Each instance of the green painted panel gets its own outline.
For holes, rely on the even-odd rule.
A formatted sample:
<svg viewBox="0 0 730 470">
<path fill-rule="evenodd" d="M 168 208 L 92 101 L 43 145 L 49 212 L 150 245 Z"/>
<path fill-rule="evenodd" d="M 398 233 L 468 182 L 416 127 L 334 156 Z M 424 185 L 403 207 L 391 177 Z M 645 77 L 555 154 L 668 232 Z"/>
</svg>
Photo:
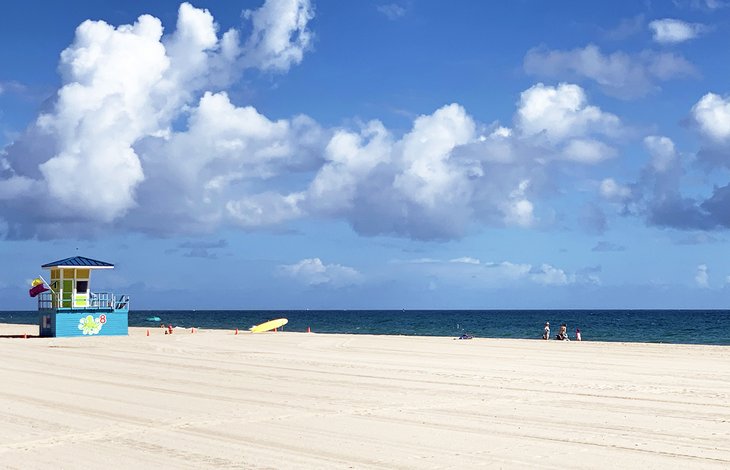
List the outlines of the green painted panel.
<svg viewBox="0 0 730 470">
<path fill-rule="evenodd" d="M 62 280 L 62 290 L 61 307 L 68 308 L 72 307 L 73 301 L 72 303 L 73 293 L 73 280 L 69 279 L 70 280 Z"/>
</svg>

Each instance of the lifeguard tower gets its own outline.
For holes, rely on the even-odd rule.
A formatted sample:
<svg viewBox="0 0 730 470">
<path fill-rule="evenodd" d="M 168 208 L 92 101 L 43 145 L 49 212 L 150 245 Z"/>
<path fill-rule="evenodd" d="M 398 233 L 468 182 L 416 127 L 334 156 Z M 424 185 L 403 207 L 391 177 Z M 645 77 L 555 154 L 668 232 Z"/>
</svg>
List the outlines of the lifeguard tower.
<svg viewBox="0 0 730 470">
<path fill-rule="evenodd" d="M 95 270 L 113 269 L 113 264 L 84 257 L 77 256 L 43 264 L 42 268 L 50 270 L 50 278 L 49 291 L 41 293 L 38 298 L 38 309 L 40 313 L 40 337 L 50 337 L 128 335 L 129 295 L 115 295 L 110 293 L 92 292 L 90 282 L 91 272 Z"/>
</svg>

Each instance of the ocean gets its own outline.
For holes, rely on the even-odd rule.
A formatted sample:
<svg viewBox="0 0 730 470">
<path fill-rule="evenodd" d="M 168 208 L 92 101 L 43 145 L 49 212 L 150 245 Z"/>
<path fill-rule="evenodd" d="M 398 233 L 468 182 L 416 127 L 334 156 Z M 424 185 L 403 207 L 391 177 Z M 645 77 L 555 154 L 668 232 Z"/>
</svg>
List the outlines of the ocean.
<svg viewBox="0 0 730 470">
<path fill-rule="evenodd" d="M 299 311 L 269 310 L 265 311 L 209 310 L 154 310 L 144 311 L 136 310 L 129 313 L 129 325 L 139 327 L 159 327 L 160 322 L 175 326 L 186 327 L 247 330 L 250 326 L 276 318 L 289 318 L 284 331 L 305 332 L 309 326 L 314 333 L 445 336 L 456 337 L 466 333 L 476 337 L 537 339 L 541 337 L 545 321 L 550 321 L 553 339 L 561 323 L 566 323 L 572 340 L 579 327 L 584 341 L 600 341 L 730 345 L 730 311 L 720 310 L 313 310 Z M 2 311 L 0 315 L 0 323 L 38 323 L 38 311 Z M 149 321 L 158 316 L 162 321 Z"/>
</svg>

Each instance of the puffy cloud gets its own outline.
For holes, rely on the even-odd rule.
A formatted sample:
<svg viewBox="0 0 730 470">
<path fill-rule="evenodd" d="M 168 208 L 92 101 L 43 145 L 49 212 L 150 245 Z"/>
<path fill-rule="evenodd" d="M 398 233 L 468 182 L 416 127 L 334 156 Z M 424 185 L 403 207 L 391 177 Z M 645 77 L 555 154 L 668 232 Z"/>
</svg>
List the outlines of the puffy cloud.
<svg viewBox="0 0 730 470">
<path fill-rule="evenodd" d="M 722 143 L 727 142 L 730 135 L 730 98 L 727 99 L 713 93 L 707 93 L 692 108 L 691 113 L 701 132 L 705 136 L 716 142 Z"/>
<path fill-rule="evenodd" d="M 621 124 L 618 117 L 589 104 L 584 90 L 576 85 L 563 83 L 553 87 L 538 83 L 521 94 L 516 120 L 516 126 L 521 136 L 536 139 L 545 139 L 556 151 L 556 158 L 584 164 L 595 164 L 616 156 L 615 150 L 597 137 L 616 136 L 621 133 Z"/>
<path fill-rule="evenodd" d="M 452 199 L 458 199 L 469 195 L 453 191 L 468 177 L 468 168 L 459 168 L 449 164 L 450 153 L 457 146 L 466 144 L 474 139 L 475 125 L 471 118 L 460 105 L 453 104 L 440 109 L 430 116 L 420 116 L 414 123 L 413 130 L 404 137 L 401 142 L 402 146 L 401 161 L 403 171 L 394 178 L 393 186 L 406 197 L 422 207 L 432 208 Z"/>
<path fill-rule="evenodd" d="M 707 93 L 691 108 L 691 115 L 692 119 L 702 139 L 702 146 L 696 155 L 697 162 L 706 169 L 710 171 L 719 168 L 730 168 L 730 99 L 713 93 Z M 725 199 L 723 188 L 715 188 L 712 198 L 705 201 L 702 205 L 706 210 L 719 210 L 725 212 L 722 207 L 722 203 Z M 730 226 L 730 222 L 723 218 L 718 222 L 725 227 Z"/>
<path fill-rule="evenodd" d="M 563 152 L 564 158 L 580 163 L 595 164 L 607 159 L 614 157 L 617 153 L 615 149 L 600 141 L 589 139 L 575 139 L 568 142 Z"/>
<path fill-rule="evenodd" d="M 320 286 L 341 287 L 356 284 L 360 282 L 362 277 L 358 271 L 350 267 L 337 264 L 325 264 L 318 258 L 312 258 L 308 259 L 304 259 L 294 264 L 280 266 L 281 272 L 296 280 L 312 286 Z"/>
<path fill-rule="evenodd" d="M 504 216 L 504 221 L 509 225 L 513 225 L 525 227 L 529 227 L 533 223 L 534 219 L 533 211 L 534 207 L 532 203 L 525 196 L 529 186 L 529 180 L 521 180 L 517 188 L 510 192 L 509 198 L 503 206 Z"/>
<path fill-rule="evenodd" d="M 651 164 L 655 172 L 661 173 L 667 171 L 675 165 L 678 157 L 674 144 L 671 139 L 663 136 L 647 136 L 644 140 L 644 144 L 648 150 L 652 157 Z"/>
<path fill-rule="evenodd" d="M 656 82 L 685 77 L 692 77 L 698 75 L 695 67 L 680 55 L 664 52 L 645 51 L 637 55 L 632 55 L 619 51 L 605 55 L 596 45 L 590 44 L 582 48 L 567 50 L 551 50 L 544 48 L 531 49 L 525 56 L 523 66 L 526 73 L 533 75 L 562 79 L 586 79 L 594 81 L 607 94 L 624 99 L 630 99 L 644 96 L 657 88 Z"/>
<path fill-rule="evenodd" d="M 462 235 L 472 217 L 475 194 L 474 182 L 484 175 L 482 167 L 477 159 L 457 157 L 455 150 L 477 140 L 475 122 L 460 105 L 452 104 L 441 108 L 432 114 L 418 117 L 415 121 L 412 130 L 397 140 L 376 120 L 365 124 L 359 132 L 337 131 L 327 146 L 325 165 L 321 168 L 305 193 L 305 206 L 309 212 L 342 216 L 350 220 L 356 231 L 365 234 L 387 233 L 422 238 L 449 238 Z M 492 204 L 492 211 L 499 210 Z"/>
<path fill-rule="evenodd" d="M 683 164 L 672 140 L 663 136 L 649 136 L 644 139 L 644 145 L 650 155 L 650 162 L 642 169 L 640 178 L 630 186 L 630 196 L 620 201 L 625 203 L 624 213 L 643 214 L 649 224 L 682 229 L 695 229 L 706 230 L 717 226 L 719 222 L 705 203 L 693 198 L 684 197 L 681 193 L 681 180 L 685 173 Z"/>
<path fill-rule="evenodd" d="M 52 109 L 45 113 L 5 150 L 7 168 L 0 173 L 0 186 L 5 194 L 25 195 L 30 184 L 34 186 L 33 194 L 26 196 L 25 206 L 54 206 L 54 210 L 38 209 L 35 215 L 22 214 L 17 203 L 6 205 L 1 212 L 14 228 L 15 236 L 41 236 L 74 235 L 70 223 L 81 224 L 85 221 L 116 223 L 129 215 L 129 227 L 143 227 L 161 214 L 172 216 L 186 213 L 179 199 L 174 190 L 181 187 L 194 188 L 199 182 L 184 178 L 185 171 L 195 171 L 214 164 L 207 153 L 195 154 L 179 150 L 184 132 L 173 132 L 173 124 L 191 110 L 190 131 L 201 135 L 216 117 L 210 115 L 211 108 L 227 111 L 235 120 L 236 132 L 249 125 L 240 121 L 252 116 L 251 127 L 240 138 L 259 145 L 254 156 L 257 171 L 265 172 L 268 167 L 259 161 L 267 157 L 262 141 L 268 139 L 271 160 L 280 161 L 282 152 L 295 151 L 278 137 L 301 138 L 304 149 L 309 136 L 296 134 L 311 123 L 302 116 L 288 122 L 271 123 L 272 129 L 265 129 L 268 119 L 255 119 L 255 110 L 244 108 L 236 113 L 226 108 L 220 95 L 206 94 L 196 108 L 191 106 L 204 89 L 223 85 L 246 67 L 275 68 L 301 60 L 302 46 L 306 41 L 306 22 L 312 17 L 308 2 L 283 2 L 270 0 L 251 14 L 257 39 L 249 49 L 239 51 L 237 31 L 231 29 L 218 40 L 217 27 L 210 12 L 184 3 L 180 5 L 176 30 L 165 37 L 160 20 L 144 14 L 134 24 L 115 27 L 101 21 L 85 21 L 77 28 L 74 42 L 62 52 L 59 67 L 63 83 Z M 231 172 L 225 171 L 202 183 L 210 192 Z M 281 38 L 293 36 L 295 43 L 288 49 Z M 225 149 L 218 148 L 212 158 L 225 159 Z M 291 17 L 296 17 L 296 34 L 290 27 Z M 180 160 L 174 160 L 176 150 L 185 155 Z M 215 145 L 235 144 L 235 138 Z M 28 217 L 36 227 L 27 226 Z M 174 181 L 172 174 L 182 177 Z"/>
<path fill-rule="evenodd" d="M 654 20 L 649 23 L 649 27 L 653 34 L 654 41 L 663 44 L 673 44 L 683 42 L 695 38 L 702 33 L 708 28 L 700 23 L 690 23 L 677 19 L 663 18 L 665 19 Z"/>
<path fill-rule="evenodd" d="M 264 70 L 286 71 L 293 65 L 299 64 L 302 60 L 304 53 L 310 46 L 312 35 L 311 31 L 307 28 L 309 22 L 314 16 L 313 9 L 309 0 L 267 0 L 264 6 L 256 10 L 247 10 L 243 15 L 252 21 L 253 31 L 243 48 L 246 64 L 252 64 Z"/>
<path fill-rule="evenodd" d="M 515 118 L 515 129 L 495 125 L 490 131 L 473 120 L 460 105 L 452 104 L 415 120 L 412 130 L 399 139 L 394 137 L 377 121 L 365 124 L 359 132 L 337 131 L 328 145 L 326 155 L 327 160 L 304 195 L 305 206 L 309 212 L 347 217 L 358 232 L 365 234 L 389 233 L 418 238 L 449 238 L 461 236 L 473 221 L 496 225 L 531 226 L 538 223 L 534 198 L 544 190 L 547 168 L 553 162 L 594 163 L 612 154 L 607 144 L 601 145 L 598 137 L 619 134 L 621 125 L 617 117 L 588 104 L 581 87 L 564 84 L 554 88 L 539 84 L 523 93 Z"/>
<path fill-rule="evenodd" d="M 0 151 L 0 201 L 5 200 L 11 201 L 29 194 L 34 190 L 35 183 L 33 179 L 26 177 L 17 175 L 6 158 L 2 157 L 3 153 Z"/>
<path fill-rule="evenodd" d="M 689 197 L 682 194 L 681 181 L 686 171 L 671 140 L 665 137 L 650 136 L 645 139 L 644 143 L 652 158 L 650 166 L 645 169 L 641 179 L 636 186 L 644 194 L 635 193 L 635 199 L 643 204 L 648 221 L 652 224 L 686 230 L 710 230 L 730 227 L 730 185 L 718 186 L 713 187 L 711 194 L 706 196 L 696 195 Z M 730 167 L 730 105 L 726 99 L 709 92 L 692 107 L 691 114 L 702 139 L 702 146 L 696 155 L 696 161 L 708 170 Z"/>
<path fill-rule="evenodd" d="M 541 266 L 530 269 L 530 277 L 535 283 L 546 285 L 555 285 L 560 286 L 570 284 L 575 282 L 575 275 L 567 275 L 563 270 L 548 264 L 542 264 Z"/>
<path fill-rule="evenodd" d="M 706 264 L 701 264 L 697 266 L 695 277 L 695 281 L 698 287 L 705 288 L 709 288 L 709 273 L 708 268 Z"/>
<path fill-rule="evenodd" d="M 256 228 L 264 226 L 276 225 L 302 216 L 303 212 L 298 205 L 302 198 L 298 194 L 282 195 L 272 192 L 266 192 L 245 197 L 238 200 L 230 200 L 225 205 L 225 209 L 235 224 L 247 228 Z"/>
<path fill-rule="evenodd" d="M 275 224 L 300 216 L 302 211 L 296 206 L 300 198 L 295 195 L 283 196 L 269 189 L 260 192 L 241 191 L 242 187 L 270 179 L 282 173 L 300 171 L 310 167 L 324 140 L 318 125 L 305 116 L 298 116 L 290 120 L 271 121 L 251 106 L 237 107 L 232 104 L 226 93 L 204 93 L 196 107 L 191 110 L 186 130 L 172 133 L 167 139 L 157 139 L 139 146 L 145 160 L 148 180 L 139 187 L 139 196 L 147 202 L 131 214 L 132 224 L 152 228 L 154 219 L 158 221 L 159 231 L 176 230 L 182 220 L 194 225 L 215 227 L 227 223 L 248 228 Z M 169 220 L 167 224 L 159 224 L 161 218 Z"/>
<path fill-rule="evenodd" d="M 613 178 L 607 178 L 602 180 L 599 186 L 599 190 L 602 197 L 608 200 L 615 201 L 622 201 L 628 199 L 631 195 L 631 190 L 629 187 L 618 184 Z"/>
<path fill-rule="evenodd" d="M 134 205 L 134 190 L 144 177 L 139 158 L 131 145 L 142 136 L 161 131 L 166 124 L 164 114 L 152 104 L 156 97 L 155 85 L 161 81 L 171 64 L 160 41 L 162 34 L 162 26 L 158 19 L 143 14 L 134 25 L 115 28 L 101 21 L 86 21 L 78 27 L 74 44 L 62 52 L 60 68 L 67 84 L 60 89 L 54 112 L 42 115 L 38 120 L 39 128 L 57 137 L 58 153 L 40 166 L 51 198 L 68 207 L 76 206 L 92 217 L 108 222 L 123 214 Z"/>
<path fill-rule="evenodd" d="M 609 135 L 615 134 L 619 127 L 620 121 L 615 115 L 601 111 L 598 107 L 588 105 L 587 98 L 583 89 L 577 85 L 562 83 L 556 87 L 547 86 L 540 83 L 521 93 L 519 107 L 517 114 L 517 123 L 522 132 L 527 135 L 544 134 L 551 142 L 560 142 L 571 137 L 582 136 L 589 132 L 596 132 Z"/>
<path fill-rule="evenodd" d="M 251 37 L 240 39 L 235 29 L 221 35 L 210 12 L 181 4 L 176 31 L 165 37 L 158 19 L 143 15 L 135 24 L 114 27 L 103 22 L 84 22 L 73 43 L 61 56 L 63 83 L 55 105 L 0 155 L 0 212 L 10 237 L 91 236 L 105 230 L 131 230 L 160 235 L 209 233 L 221 228 L 285 230 L 287 221 L 304 218 L 332 218 L 345 220 L 361 235 L 386 234 L 432 240 L 462 237 L 476 225 L 532 227 L 541 224 L 540 211 L 551 188 L 550 177 L 574 165 L 596 164 L 616 154 L 609 141 L 621 134 L 621 123 L 616 116 L 590 104 L 584 90 L 575 84 L 536 85 L 522 92 L 511 126 L 480 123 L 459 104 L 450 104 L 416 118 L 408 131 L 397 136 L 376 119 L 351 128 L 325 129 L 305 115 L 272 120 L 253 107 L 235 104 L 221 87 L 247 67 L 281 71 L 298 62 L 310 39 L 307 24 L 313 13 L 309 2 L 269 0 L 258 10 L 246 14 L 255 27 Z"/>
<path fill-rule="evenodd" d="M 133 146 L 146 178 L 135 186 L 135 201 L 140 203 L 117 221 L 129 229 L 165 234 L 210 232 L 221 226 L 237 226 L 247 229 L 274 228 L 290 220 L 305 217 L 330 217 L 348 220 L 357 232 L 367 235 L 392 234 L 420 239 L 445 239 L 463 236 L 473 223 L 528 227 L 539 223 L 534 199 L 544 191 L 550 164 L 596 163 L 613 152 L 598 139 L 621 132 L 618 118 L 589 104 L 581 87 L 564 84 L 554 88 L 539 84 L 524 92 L 515 115 L 515 129 L 479 124 L 460 105 L 451 104 L 416 119 L 411 130 L 398 139 L 378 121 L 365 122 L 359 130 L 323 130 L 306 115 L 272 121 L 251 106 L 236 107 L 224 92 L 204 92 L 198 102 L 187 106 L 188 116 L 185 128 L 142 138 Z M 572 128 L 553 124 L 550 118 L 568 121 Z M 290 181 L 299 181 L 302 187 L 292 191 Z M 311 171 L 315 175 L 306 183 Z"/>
</svg>

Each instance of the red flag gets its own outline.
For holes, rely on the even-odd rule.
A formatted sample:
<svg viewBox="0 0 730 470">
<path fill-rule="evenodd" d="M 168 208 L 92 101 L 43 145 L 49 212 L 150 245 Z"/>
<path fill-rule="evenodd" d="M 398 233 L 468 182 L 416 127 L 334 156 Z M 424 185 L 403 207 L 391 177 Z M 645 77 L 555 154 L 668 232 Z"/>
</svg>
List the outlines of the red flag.
<svg viewBox="0 0 730 470">
<path fill-rule="evenodd" d="M 34 297 L 40 294 L 41 293 L 49 290 L 50 289 L 46 287 L 44 283 L 41 283 L 30 288 L 29 293 L 30 297 Z"/>
</svg>

